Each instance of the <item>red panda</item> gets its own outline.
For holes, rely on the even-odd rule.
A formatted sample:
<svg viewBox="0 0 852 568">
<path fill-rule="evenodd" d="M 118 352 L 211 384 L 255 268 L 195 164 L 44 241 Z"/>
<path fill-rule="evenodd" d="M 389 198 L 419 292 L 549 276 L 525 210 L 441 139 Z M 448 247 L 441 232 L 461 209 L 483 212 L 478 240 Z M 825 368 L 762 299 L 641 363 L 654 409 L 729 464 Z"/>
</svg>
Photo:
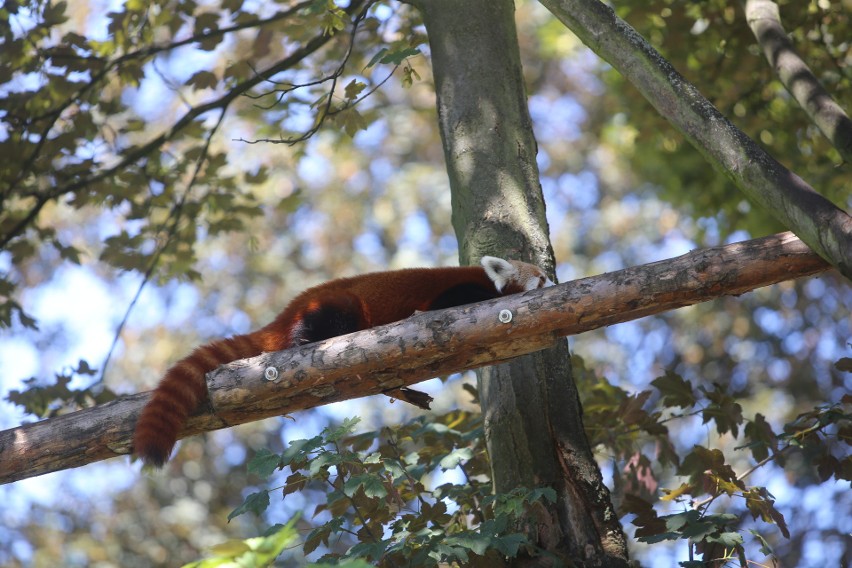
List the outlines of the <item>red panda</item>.
<svg viewBox="0 0 852 568">
<path fill-rule="evenodd" d="M 174 364 L 166 373 L 138 418 L 133 439 L 133 450 L 145 463 L 160 467 L 167 461 L 188 417 L 207 397 L 205 374 L 225 363 L 390 323 L 406 318 L 417 312 L 453 307 L 538 288 L 552 284 L 541 269 L 531 264 L 484 256 L 479 266 L 409 269 L 372 273 L 329 281 L 299 293 L 271 323 L 254 332 L 212 342 L 197 348 L 188 356 Z"/>
</svg>

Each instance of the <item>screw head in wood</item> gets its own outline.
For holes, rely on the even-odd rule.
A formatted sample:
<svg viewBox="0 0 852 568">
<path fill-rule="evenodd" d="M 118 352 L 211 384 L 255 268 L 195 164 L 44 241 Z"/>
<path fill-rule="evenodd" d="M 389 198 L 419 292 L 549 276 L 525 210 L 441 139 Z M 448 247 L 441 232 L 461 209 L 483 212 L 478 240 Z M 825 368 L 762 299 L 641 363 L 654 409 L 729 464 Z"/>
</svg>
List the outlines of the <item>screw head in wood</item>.
<svg viewBox="0 0 852 568">
<path fill-rule="evenodd" d="M 272 382 L 278 382 L 279 378 L 279 373 L 276 367 L 269 367 L 265 368 L 264 375 L 264 380 Z"/>
</svg>

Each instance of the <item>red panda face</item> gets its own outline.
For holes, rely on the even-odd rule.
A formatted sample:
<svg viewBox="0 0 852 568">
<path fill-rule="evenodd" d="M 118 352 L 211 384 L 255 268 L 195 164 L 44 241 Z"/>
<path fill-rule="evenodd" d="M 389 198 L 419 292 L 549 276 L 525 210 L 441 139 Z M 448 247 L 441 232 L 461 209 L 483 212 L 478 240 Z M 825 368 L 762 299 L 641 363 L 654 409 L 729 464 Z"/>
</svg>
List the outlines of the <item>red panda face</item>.
<svg viewBox="0 0 852 568">
<path fill-rule="evenodd" d="M 525 262 L 510 260 L 510 264 L 516 269 L 517 273 L 515 277 L 514 283 L 521 287 L 525 291 L 551 286 L 554 284 L 539 267 Z"/>
<path fill-rule="evenodd" d="M 480 261 L 486 273 L 494 284 L 497 291 L 504 295 L 526 291 L 553 285 L 543 270 L 532 264 L 514 260 L 509 261 L 495 257 L 485 256 Z"/>
</svg>

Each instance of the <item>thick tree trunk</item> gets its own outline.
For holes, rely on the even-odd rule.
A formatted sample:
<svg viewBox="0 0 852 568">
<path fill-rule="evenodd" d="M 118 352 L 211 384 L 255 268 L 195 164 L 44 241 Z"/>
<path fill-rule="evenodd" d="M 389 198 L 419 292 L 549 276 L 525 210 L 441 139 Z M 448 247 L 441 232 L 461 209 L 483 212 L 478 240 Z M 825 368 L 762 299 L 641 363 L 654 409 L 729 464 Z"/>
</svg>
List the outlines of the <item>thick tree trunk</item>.
<svg viewBox="0 0 852 568">
<path fill-rule="evenodd" d="M 468 263 L 487 253 L 529 260 L 545 268 L 554 266 L 535 156 L 537 150 L 527 106 L 511 0 L 424 0 L 416 3 L 423 12 L 432 53 L 439 119 L 453 196 L 453 221 L 460 244 L 462 263 Z M 628 557 L 624 535 L 588 443 L 581 420 L 581 407 L 571 372 L 567 343 L 561 342 L 555 348 L 481 371 L 479 384 L 484 423 L 496 492 L 505 492 L 517 487 L 551 487 L 558 493 L 557 502 L 531 507 L 525 528 L 531 541 L 568 564 L 580 566 L 626 566 Z M 551 561 L 541 557 L 532 564 L 550 565 Z M 516 564 L 528 565 L 530 559 L 517 559 Z"/>
</svg>

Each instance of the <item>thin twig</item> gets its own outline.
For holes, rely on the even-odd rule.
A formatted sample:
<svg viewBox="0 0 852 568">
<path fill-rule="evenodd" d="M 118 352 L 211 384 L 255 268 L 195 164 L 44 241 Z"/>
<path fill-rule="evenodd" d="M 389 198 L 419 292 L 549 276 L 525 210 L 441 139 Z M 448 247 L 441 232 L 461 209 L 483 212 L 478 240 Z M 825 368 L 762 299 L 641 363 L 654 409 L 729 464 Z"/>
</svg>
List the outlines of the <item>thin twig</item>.
<svg viewBox="0 0 852 568">
<path fill-rule="evenodd" d="M 181 218 L 182 211 L 188 197 L 197 180 L 203 165 L 207 162 L 209 155 L 209 148 L 214 135 L 221 125 L 227 110 L 227 106 L 221 109 L 219 117 L 216 123 L 209 131 L 203 148 L 199 156 L 192 176 L 179 200 L 172 209 L 168 218 L 163 223 L 161 230 L 169 220 L 173 219 L 165 239 L 152 258 L 140 283 L 137 290 L 116 330 L 109 350 L 103 362 L 99 382 L 104 382 L 107 367 L 124 328 L 145 287 L 153 275 L 163 254 L 171 243 L 176 234 Z"/>
</svg>

